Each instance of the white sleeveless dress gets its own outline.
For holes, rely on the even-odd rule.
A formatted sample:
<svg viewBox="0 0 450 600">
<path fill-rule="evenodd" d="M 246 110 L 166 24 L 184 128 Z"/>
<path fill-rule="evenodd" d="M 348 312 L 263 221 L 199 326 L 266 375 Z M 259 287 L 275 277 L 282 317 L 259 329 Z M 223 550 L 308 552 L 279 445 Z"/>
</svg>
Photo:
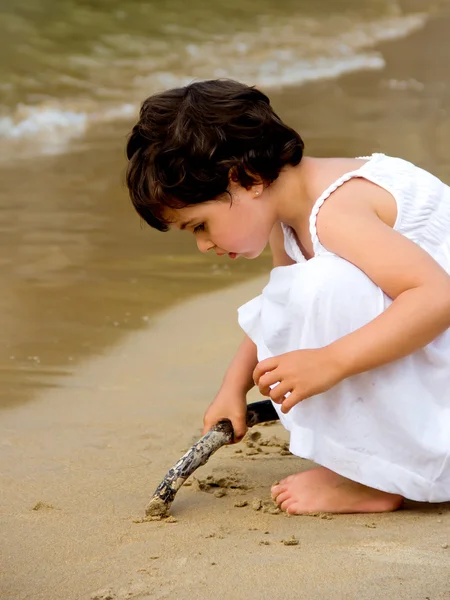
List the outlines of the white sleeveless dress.
<svg viewBox="0 0 450 600">
<path fill-rule="evenodd" d="M 450 329 L 427 346 L 402 359 L 368 372 L 350 377 L 328 391 L 299 403 L 285 416 L 274 403 L 282 423 L 290 432 L 290 451 L 296 455 L 312 460 L 354 481 L 417 501 L 438 502 L 450 500 Z M 268 284 L 259 296 L 239 308 L 239 324 L 257 346 L 259 360 L 295 350 L 322 347 L 366 324 L 386 309 L 393 301 L 357 267 L 327 250 L 321 245 L 316 232 L 316 219 L 319 209 L 332 192 L 352 178 L 364 178 L 389 191 L 396 200 L 398 213 L 394 229 L 422 247 L 450 273 L 450 188 L 429 173 L 401 159 L 374 153 L 360 168 L 341 177 L 322 194 L 315 204 L 310 217 L 310 229 L 315 257 L 306 261 L 290 228 L 283 225 L 286 252 L 297 264 L 273 268 Z"/>
</svg>

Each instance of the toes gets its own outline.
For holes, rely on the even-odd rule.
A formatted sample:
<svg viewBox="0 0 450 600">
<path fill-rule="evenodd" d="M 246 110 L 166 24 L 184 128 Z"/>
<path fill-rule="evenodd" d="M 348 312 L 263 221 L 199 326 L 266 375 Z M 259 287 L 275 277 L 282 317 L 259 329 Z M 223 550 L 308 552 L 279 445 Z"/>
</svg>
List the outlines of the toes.
<svg viewBox="0 0 450 600">
<path fill-rule="evenodd" d="M 292 510 L 293 506 L 297 505 L 296 504 L 296 499 L 291 496 L 288 496 L 281 504 L 279 504 L 280 508 L 284 511 L 289 514 L 295 514 L 295 511 Z"/>
<path fill-rule="evenodd" d="M 294 500 L 294 501 L 287 505 L 285 509 L 288 514 L 293 514 L 291 515 L 298 514 L 305 514 L 300 508 L 299 504 Z"/>
<path fill-rule="evenodd" d="M 289 484 L 289 483 L 293 478 L 293 476 L 291 475 L 282 480 L 275 484 L 271 486 L 271 495 L 274 500 L 275 500 L 278 495 L 283 491 L 284 491 L 288 488 Z"/>
<path fill-rule="evenodd" d="M 295 477 L 295 475 L 290 475 L 285 478 L 281 480 L 280 479 L 279 485 L 286 485 L 290 483 Z"/>
<path fill-rule="evenodd" d="M 285 485 L 281 485 L 281 482 L 280 484 L 272 486 L 271 491 L 271 496 L 273 500 L 276 500 L 278 496 L 282 493 L 284 493 L 287 489 Z"/>
<path fill-rule="evenodd" d="M 300 495 L 303 497 L 301 490 L 297 484 L 298 480 L 297 474 L 293 474 L 283 479 L 278 483 L 272 486 L 271 491 L 272 498 L 278 505 L 281 509 L 289 514 L 301 514 L 301 505 L 303 501 Z"/>
<path fill-rule="evenodd" d="M 292 499 L 292 497 L 289 491 L 285 491 L 281 493 L 276 497 L 275 501 L 280 507 L 282 504 L 282 503 L 290 499 Z"/>
<path fill-rule="evenodd" d="M 271 496 L 274 501 L 281 492 L 281 486 L 279 485 L 273 485 L 271 488 Z"/>
</svg>

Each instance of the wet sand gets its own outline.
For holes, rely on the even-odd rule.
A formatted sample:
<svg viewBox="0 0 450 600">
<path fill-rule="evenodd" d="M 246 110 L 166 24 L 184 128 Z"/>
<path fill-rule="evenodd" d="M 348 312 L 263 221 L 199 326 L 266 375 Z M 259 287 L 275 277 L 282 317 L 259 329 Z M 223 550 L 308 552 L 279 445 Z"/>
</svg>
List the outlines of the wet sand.
<svg viewBox="0 0 450 600">
<path fill-rule="evenodd" d="M 267 255 L 256 261 L 228 261 L 199 255 L 192 240 L 184 233 L 162 234 L 141 226 L 131 207 L 123 185 L 125 140 L 132 124 L 120 122 L 93 128 L 87 137 L 73 142 L 69 154 L 9 161 L 0 156 L 0 274 L 2 281 L 0 300 L 0 408 L 32 400 L 36 391 L 52 388 L 61 375 L 73 373 L 81 360 L 101 355 L 131 332 L 138 330 L 161 310 L 195 295 L 230 285 L 268 271 L 270 263 Z M 383 72 L 359 72 L 335 81 L 325 81 L 269 93 L 279 113 L 302 133 L 310 155 L 356 156 L 379 150 L 408 158 L 450 181 L 450 166 L 447 155 L 450 120 L 446 112 L 450 103 L 449 51 L 446 39 L 447 19 L 441 18 L 433 26 L 433 38 L 428 42 L 426 31 L 383 47 L 388 66 Z M 418 10 L 423 9 L 422 2 L 414 1 Z"/>
<path fill-rule="evenodd" d="M 245 443 L 220 450 L 197 475 L 201 480 L 233 477 L 238 486 L 216 496 L 217 486 L 205 491 L 194 485 L 181 489 L 171 511 L 176 522 L 139 523 L 150 496 L 163 475 L 199 434 L 202 415 L 216 391 L 226 365 L 241 338 L 235 319 L 235 308 L 258 292 L 266 279 L 259 279 L 190 300 L 151 319 L 141 331 L 123 331 L 121 341 L 97 356 L 81 359 L 70 375 L 52 376 L 54 388 L 34 395 L 33 401 L 10 407 L 1 412 L 2 432 L 0 514 L 2 537 L 1 597 L 10 600 L 79 600 L 193 598 L 282 598 L 443 600 L 450 597 L 450 504 L 424 505 L 409 503 L 395 514 L 295 517 L 263 511 L 272 482 L 311 464 L 284 453 L 284 446 L 265 445 L 275 436 L 286 440 L 286 435 L 279 425 L 255 428 L 262 434 L 256 448 Z M 423 32 L 381 48 L 389 64 L 383 73 L 356 74 L 336 81 L 286 91 L 275 99 L 288 119 L 309 124 L 301 129 L 312 154 L 364 154 L 379 150 L 410 158 L 450 181 L 446 146 L 449 132 L 447 70 L 450 49 L 444 45 L 450 26 L 449 18 L 432 22 Z"/>
<path fill-rule="evenodd" d="M 288 439 L 279 425 L 255 428 L 262 435 L 257 444 L 240 444 L 222 449 L 196 475 L 200 480 L 225 479 L 225 484 L 201 491 L 194 485 L 180 489 L 171 511 L 176 522 L 136 522 L 144 516 L 144 508 L 160 479 L 198 435 L 202 412 L 213 396 L 224 366 L 233 353 L 239 334 L 232 310 L 263 285 L 260 280 L 194 300 L 164 314 L 147 330 L 132 335 L 107 356 L 87 362 L 74 374 L 61 402 L 61 393 L 54 390 L 31 403 L 3 413 L 2 482 L 3 577 L 1 598 L 35 600 L 197 598 L 376 598 L 441 599 L 449 597 L 450 508 L 445 505 L 425 506 L 411 505 L 395 514 L 300 517 L 289 517 L 269 510 L 269 487 L 275 480 L 308 466 L 307 462 L 286 454 L 284 443 L 275 441 Z M 217 493 L 232 477 L 235 484 L 222 496 Z"/>
<path fill-rule="evenodd" d="M 193 239 L 179 232 L 164 234 L 142 226 L 126 194 L 124 183 L 125 160 L 124 151 L 126 136 L 132 124 L 121 123 L 94 131 L 80 144 L 79 152 L 17 161 L 12 165 L 0 164 L 0 272 L 2 283 L 0 298 L 0 408 L 31 400 L 36 390 L 52 388 L 61 374 L 70 374 L 87 355 L 98 356 L 129 333 L 139 329 L 161 310 L 196 294 L 220 288 L 269 269 L 268 257 L 255 261 L 237 261 L 232 265 L 213 257 L 199 255 Z"/>
<path fill-rule="evenodd" d="M 54 390 L 31 403 L 3 413 L 2 484 L 3 577 L 1 598 L 32 600 L 205 598 L 376 598 L 441 599 L 448 597 L 450 549 L 450 507 L 443 505 L 428 506 L 412 505 L 396 514 L 299 517 L 288 517 L 270 509 L 269 487 L 275 480 L 309 466 L 307 462 L 286 454 L 286 434 L 279 425 L 252 429 L 262 434 L 257 443 L 243 443 L 222 449 L 196 475 L 200 482 L 216 481 L 216 486 L 194 485 L 180 489 L 171 511 L 176 522 L 139 522 L 149 498 L 162 476 L 198 435 L 203 410 L 213 396 L 225 363 L 232 356 L 239 334 L 232 310 L 264 283 L 260 280 L 189 302 L 164 314 L 147 330 L 132 335 L 106 357 L 90 361 L 78 369 L 64 395 Z M 199 333 L 198 320 L 204 324 Z"/>
</svg>

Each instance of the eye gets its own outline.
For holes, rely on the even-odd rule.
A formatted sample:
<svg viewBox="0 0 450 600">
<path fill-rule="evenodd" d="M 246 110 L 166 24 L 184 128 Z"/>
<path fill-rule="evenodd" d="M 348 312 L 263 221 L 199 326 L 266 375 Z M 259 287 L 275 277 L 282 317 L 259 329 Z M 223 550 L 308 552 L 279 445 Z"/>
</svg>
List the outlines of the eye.
<svg viewBox="0 0 450 600">
<path fill-rule="evenodd" d="M 193 232 L 196 233 L 201 232 L 205 230 L 205 223 L 200 223 L 193 228 Z"/>
</svg>

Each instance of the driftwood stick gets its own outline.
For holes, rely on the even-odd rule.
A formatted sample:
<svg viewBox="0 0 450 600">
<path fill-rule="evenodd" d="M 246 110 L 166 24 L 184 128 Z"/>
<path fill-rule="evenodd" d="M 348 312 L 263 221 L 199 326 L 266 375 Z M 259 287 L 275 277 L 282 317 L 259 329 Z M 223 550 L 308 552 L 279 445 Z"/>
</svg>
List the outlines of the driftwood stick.
<svg viewBox="0 0 450 600">
<path fill-rule="evenodd" d="M 190 475 L 199 467 L 205 464 L 213 453 L 223 446 L 232 443 L 234 431 L 230 420 L 223 420 L 218 423 L 192 446 L 177 462 L 168 472 L 155 491 L 146 508 L 146 516 L 168 516 L 170 508 L 179 489 Z M 247 426 L 251 427 L 257 424 L 278 419 L 278 415 L 269 400 L 249 404 L 247 408 Z"/>
</svg>

